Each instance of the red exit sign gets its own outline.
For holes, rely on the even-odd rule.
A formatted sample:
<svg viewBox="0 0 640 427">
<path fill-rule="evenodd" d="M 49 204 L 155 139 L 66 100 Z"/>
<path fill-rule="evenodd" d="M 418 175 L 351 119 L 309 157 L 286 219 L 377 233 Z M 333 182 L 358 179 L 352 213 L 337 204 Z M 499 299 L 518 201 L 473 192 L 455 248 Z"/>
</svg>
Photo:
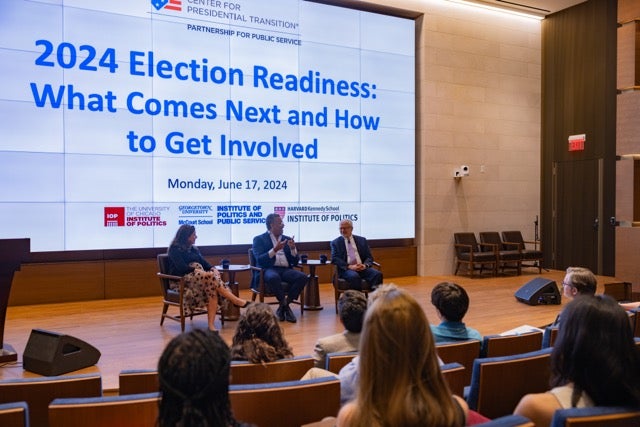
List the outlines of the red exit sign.
<svg viewBox="0 0 640 427">
<path fill-rule="evenodd" d="M 575 135 L 569 136 L 568 141 L 568 151 L 580 151 L 584 150 L 584 145 L 586 138 L 586 134 L 583 134 L 579 135 Z"/>
</svg>

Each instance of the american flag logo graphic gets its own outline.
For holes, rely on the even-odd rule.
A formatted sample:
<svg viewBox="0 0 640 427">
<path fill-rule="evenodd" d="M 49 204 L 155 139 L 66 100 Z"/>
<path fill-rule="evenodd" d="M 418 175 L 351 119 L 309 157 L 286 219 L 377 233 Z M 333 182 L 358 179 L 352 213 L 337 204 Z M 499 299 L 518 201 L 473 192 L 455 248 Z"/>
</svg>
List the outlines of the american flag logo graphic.
<svg viewBox="0 0 640 427">
<path fill-rule="evenodd" d="M 165 9 L 175 11 L 182 11 L 182 0 L 151 0 L 152 6 L 157 10 Z"/>
</svg>

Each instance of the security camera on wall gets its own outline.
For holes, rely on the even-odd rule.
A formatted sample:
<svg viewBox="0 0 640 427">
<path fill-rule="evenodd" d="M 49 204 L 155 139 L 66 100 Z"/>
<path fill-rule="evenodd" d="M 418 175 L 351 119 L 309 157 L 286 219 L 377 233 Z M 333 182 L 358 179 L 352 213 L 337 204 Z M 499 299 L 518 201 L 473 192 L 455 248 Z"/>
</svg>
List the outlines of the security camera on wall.
<svg viewBox="0 0 640 427">
<path fill-rule="evenodd" d="M 458 168 L 454 169 L 453 175 L 455 179 L 458 179 L 469 175 L 469 166 L 465 165 L 462 165 Z"/>
</svg>

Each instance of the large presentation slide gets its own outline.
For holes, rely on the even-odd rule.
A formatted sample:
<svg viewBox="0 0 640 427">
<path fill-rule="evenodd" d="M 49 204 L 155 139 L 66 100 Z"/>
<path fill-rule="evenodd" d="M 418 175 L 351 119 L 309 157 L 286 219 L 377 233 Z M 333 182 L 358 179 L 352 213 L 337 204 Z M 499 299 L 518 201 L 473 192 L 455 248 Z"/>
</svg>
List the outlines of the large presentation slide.
<svg viewBox="0 0 640 427">
<path fill-rule="evenodd" d="M 32 252 L 167 247 L 180 224 L 196 225 L 199 246 L 246 244 L 265 229 L 265 217 L 274 211 L 284 217 L 285 232 L 299 242 L 329 241 L 337 236 L 340 219 L 353 219 L 355 232 L 371 239 L 415 238 L 415 24 L 413 20 L 298 0 L 7 0 L 0 5 L 0 238 L 30 238 Z"/>
</svg>

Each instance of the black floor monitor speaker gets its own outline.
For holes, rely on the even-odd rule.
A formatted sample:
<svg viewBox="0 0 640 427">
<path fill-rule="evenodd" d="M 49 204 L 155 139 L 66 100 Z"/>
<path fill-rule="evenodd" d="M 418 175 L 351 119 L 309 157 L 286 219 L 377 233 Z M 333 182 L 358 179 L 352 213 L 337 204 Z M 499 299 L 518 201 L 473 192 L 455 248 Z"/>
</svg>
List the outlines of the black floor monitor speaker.
<svg viewBox="0 0 640 427">
<path fill-rule="evenodd" d="M 100 351 L 91 345 L 77 338 L 70 336 L 40 329 L 33 329 L 26 345 L 23 356 L 23 369 L 45 376 L 54 376 L 91 366 L 97 363 L 101 355 Z"/>
<path fill-rule="evenodd" d="M 538 277 L 528 282 L 515 292 L 515 296 L 517 300 L 529 305 L 538 305 L 561 304 L 561 295 L 559 292 L 556 282 L 542 277 Z"/>
</svg>

